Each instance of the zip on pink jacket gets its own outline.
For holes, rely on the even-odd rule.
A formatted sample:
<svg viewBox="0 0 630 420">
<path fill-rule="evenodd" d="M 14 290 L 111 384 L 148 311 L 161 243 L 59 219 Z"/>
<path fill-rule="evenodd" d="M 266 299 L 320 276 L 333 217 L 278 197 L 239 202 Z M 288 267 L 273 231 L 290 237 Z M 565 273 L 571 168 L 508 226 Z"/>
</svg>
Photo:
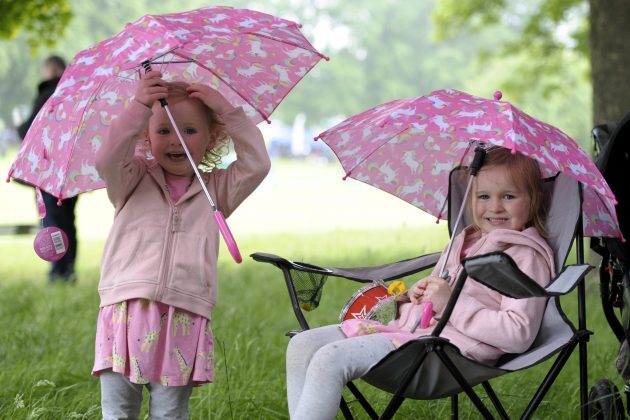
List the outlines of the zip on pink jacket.
<svg viewBox="0 0 630 420">
<path fill-rule="evenodd" d="M 527 350 L 535 339 L 541 324 L 546 302 L 546 298 L 513 299 L 505 296 L 468 277 L 448 322 L 440 336 L 449 340 L 467 357 L 485 364 L 494 364 L 499 357 L 506 353 L 521 353 Z M 554 253 L 535 228 L 531 227 L 522 231 L 497 229 L 479 237 L 467 251 L 467 257 L 501 250 L 511 257 L 522 271 L 542 286 L 546 286 L 555 274 Z M 383 334 L 397 347 L 420 336 L 429 335 L 440 318 L 440 314 L 434 314 L 427 329 L 418 328 L 413 334 L 409 331 L 422 312 L 423 304 L 404 303 L 399 306 L 399 317 L 385 326 L 374 321 L 354 320 L 346 321 L 341 324 L 342 331 L 349 337 L 375 333 Z M 479 234 L 471 226 L 454 238 L 450 256 L 446 264 L 446 268 L 452 280 L 450 285 L 452 288 L 462 269 L 460 262 L 464 245 L 471 236 Z M 436 277 L 445 257 L 444 251 L 432 274 Z"/>
<path fill-rule="evenodd" d="M 182 308 L 210 319 L 212 309 L 216 303 L 217 285 L 217 260 L 219 245 L 219 232 L 212 216 L 210 207 L 198 181 L 194 180 L 189 189 L 175 202 L 171 200 L 163 170 L 155 160 L 136 154 L 137 140 L 142 139 L 146 123 L 152 110 L 135 101 L 130 101 L 128 110 L 113 122 L 108 137 L 98 152 L 96 166 L 100 176 L 105 180 L 108 196 L 115 208 L 114 222 L 105 245 L 101 266 L 99 289 L 101 307 L 136 298 L 142 298 Z M 222 116 L 228 134 L 233 141 L 237 159 L 225 169 L 216 169 L 202 175 L 208 189 L 219 209 L 228 217 L 238 206 L 262 181 L 270 170 L 270 162 L 261 133 L 240 107 Z"/>
</svg>

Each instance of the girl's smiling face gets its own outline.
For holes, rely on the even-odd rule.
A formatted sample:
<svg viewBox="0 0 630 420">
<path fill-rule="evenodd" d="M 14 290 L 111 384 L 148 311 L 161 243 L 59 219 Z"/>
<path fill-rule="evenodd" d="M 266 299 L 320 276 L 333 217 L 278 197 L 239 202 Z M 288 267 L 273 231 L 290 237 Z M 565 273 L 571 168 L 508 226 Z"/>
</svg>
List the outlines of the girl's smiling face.
<svg viewBox="0 0 630 420">
<path fill-rule="evenodd" d="M 194 171 L 166 113 L 166 112 L 157 101 L 153 108 L 153 114 L 149 121 L 149 139 L 152 154 L 163 169 L 171 174 L 181 176 L 194 176 Z M 196 166 L 199 165 L 207 150 L 212 148 L 208 117 L 204 105 L 196 99 L 184 99 L 168 104 L 169 108 Z"/>
<path fill-rule="evenodd" d="M 476 177 L 472 200 L 472 208 L 474 223 L 485 234 L 497 229 L 523 230 L 530 220 L 530 197 L 514 183 L 506 165 L 483 167 Z"/>
</svg>

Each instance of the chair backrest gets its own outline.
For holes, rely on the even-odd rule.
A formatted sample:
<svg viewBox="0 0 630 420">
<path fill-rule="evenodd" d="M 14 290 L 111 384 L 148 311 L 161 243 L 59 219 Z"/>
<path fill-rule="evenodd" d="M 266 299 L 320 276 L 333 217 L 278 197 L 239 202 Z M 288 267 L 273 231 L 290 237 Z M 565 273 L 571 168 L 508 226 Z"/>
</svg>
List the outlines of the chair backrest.
<svg viewBox="0 0 630 420">
<path fill-rule="evenodd" d="M 545 179 L 543 186 L 549 208 L 546 224 L 547 234 L 547 242 L 554 252 L 556 273 L 560 272 L 566 260 L 576 233 L 576 227 L 581 211 L 581 195 L 579 183 L 560 171 L 555 177 Z M 450 175 L 450 183 L 448 200 L 449 218 L 449 231 L 452 236 L 458 234 L 464 228 L 472 223 L 472 216 L 469 211 L 464 211 L 462 220 L 457 227 L 457 232 L 452 232 L 464 196 L 469 177 L 466 168 L 461 167 L 453 170 Z"/>
<path fill-rule="evenodd" d="M 556 273 L 561 273 L 576 234 L 576 228 L 581 212 L 582 199 L 579 183 L 560 171 L 555 177 L 546 179 L 543 186 L 549 208 L 546 222 L 547 236 L 547 242 L 554 252 Z M 510 371 L 523 369 L 543 361 L 557 350 L 567 344 L 574 333 L 574 327 L 566 321 L 557 298 L 553 298 L 548 302 L 539 332 L 535 340 L 526 352 L 519 354 L 507 354 L 498 361 L 497 367 Z M 457 168 L 451 174 L 449 201 L 449 232 L 453 228 L 461 205 L 469 177 L 465 168 Z M 472 223 L 472 217 L 468 212 L 464 212 L 463 221 L 458 226 L 457 232 L 450 232 L 454 235 Z"/>
</svg>

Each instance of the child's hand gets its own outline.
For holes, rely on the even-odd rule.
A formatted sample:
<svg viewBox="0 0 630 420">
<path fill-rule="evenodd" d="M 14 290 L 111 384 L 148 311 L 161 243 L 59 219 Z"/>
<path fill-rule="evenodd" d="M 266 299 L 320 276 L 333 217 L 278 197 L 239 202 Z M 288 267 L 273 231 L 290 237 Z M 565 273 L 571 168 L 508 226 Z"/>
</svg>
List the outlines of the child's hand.
<svg viewBox="0 0 630 420">
<path fill-rule="evenodd" d="M 451 295 L 451 290 L 447 281 L 439 277 L 430 276 L 424 279 L 425 283 L 423 293 L 423 300 L 430 300 L 433 305 L 433 312 L 440 313 L 444 309 Z"/>
<path fill-rule="evenodd" d="M 429 276 L 417 282 L 409 289 L 407 293 L 411 302 L 415 304 L 419 304 L 425 300 L 432 300 L 435 312 L 440 312 L 446 305 L 450 296 L 451 292 L 447 281 L 439 277 Z"/>
<path fill-rule="evenodd" d="M 168 90 L 162 78 L 162 74 L 158 71 L 151 71 L 141 76 L 135 95 L 135 100 L 150 108 L 151 108 L 156 100 L 167 98 Z"/>
<path fill-rule="evenodd" d="M 412 303 L 417 304 L 421 303 L 426 288 L 428 283 L 428 278 L 426 278 L 418 281 L 407 291 L 407 295 L 409 299 Z"/>
<path fill-rule="evenodd" d="M 206 85 L 200 84 L 192 84 L 187 89 L 189 93 L 190 97 L 199 99 L 207 106 L 218 114 L 221 115 L 225 114 L 233 110 L 234 108 L 223 96 L 223 95 L 216 90 Z"/>
</svg>

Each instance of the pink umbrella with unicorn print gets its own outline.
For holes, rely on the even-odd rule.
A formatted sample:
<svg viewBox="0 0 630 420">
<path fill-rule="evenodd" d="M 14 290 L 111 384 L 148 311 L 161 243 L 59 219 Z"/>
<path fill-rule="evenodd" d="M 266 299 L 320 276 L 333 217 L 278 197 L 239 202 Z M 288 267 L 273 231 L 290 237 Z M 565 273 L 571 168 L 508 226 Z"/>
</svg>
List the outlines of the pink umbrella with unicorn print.
<svg viewBox="0 0 630 420">
<path fill-rule="evenodd" d="M 605 180 L 590 158 L 573 139 L 555 127 L 538 120 L 509 103 L 501 100 L 500 91 L 491 99 L 473 96 L 455 89 L 435 90 L 426 96 L 396 100 L 374 107 L 347 119 L 316 137 L 323 140 L 336 154 L 346 173 L 344 179 L 350 177 L 388 192 L 441 219 L 448 218 L 447 209 L 450 171 L 459 166 L 479 167 L 487 147 L 498 146 L 508 148 L 514 153 L 521 153 L 537 161 L 545 178 L 563 172 L 580 182 L 583 187 L 583 229 L 586 236 L 621 237 L 615 209 L 616 200 Z M 432 304 L 428 301 L 418 322 L 425 328 L 431 316 Z M 456 231 L 463 214 L 463 206 L 459 210 L 453 231 Z M 473 175 L 469 179 L 463 201 L 464 204 L 472 183 Z M 443 265 L 440 270 L 442 277 L 447 278 Z M 452 247 L 449 241 L 447 256 Z"/>
<path fill-rule="evenodd" d="M 584 196 L 583 211 L 584 235 L 596 237 L 621 237 L 615 210 L 616 200 L 608 185 L 591 159 L 577 143 L 562 131 L 527 114 L 508 102 L 502 101 L 499 91 L 493 99 L 477 97 L 457 90 L 445 89 L 434 91 L 425 96 L 395 100 L 369 109 L 347 119 L 317 136 L 333 150 L 346 172 L 345 178 L 350 177 L 388 192 L 441 219 L 448 217 L 446 210 L 449 172 L 457 166 L 469 166 L 473 159 L 475 146 L 481 144 L 500 146 L 525 155 L 537 161 L 545 177 L 553 176 L 560 171 L 582 183 Z"/>
<path fill-rule="evenodd" d="M 161 71 L 166 80 L 178 80 L 208 85 L 217 90 L 235 106 L 241 106 L 254 122 L 269 121 L 269 116 L 292 89 L 323 57 L 302 34 L 297 23 L 252 10 L 227 7 L 206 7 L 185 12 L 159 15 L 146 15 L 127 25 L 120 33 L 78 53 L 64 73 L 55 92 L 42 108 L 28 132 L 9 173 L 9 178 L 19 179 L 62 199 L 105 186 L 94 167 L 94 160 L 111 122 L 133 99 L 136 83 L 143 71 L 143 62 L 147 60 L 153 68 Z M 225 240 L 231 237 L 224 220 L 218 222 Z M 238 251 L 232 237 L 230 250 L 235 258 Z M 208 198 L 215 210 L 214 204 L 208 193 Z"/>
</svg>

